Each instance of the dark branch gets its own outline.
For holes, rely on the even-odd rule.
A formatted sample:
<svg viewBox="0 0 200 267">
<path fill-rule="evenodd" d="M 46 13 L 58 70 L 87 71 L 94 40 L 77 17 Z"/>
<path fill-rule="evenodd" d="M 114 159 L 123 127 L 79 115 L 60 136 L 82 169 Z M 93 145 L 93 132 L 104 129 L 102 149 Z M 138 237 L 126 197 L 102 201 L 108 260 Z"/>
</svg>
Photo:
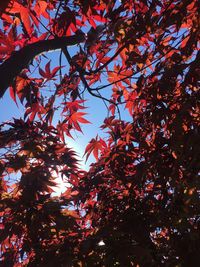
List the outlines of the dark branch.
<svg viewBox="0 0 200 267">
<path fill-rule="evenodd" d="M 169 53 L 173 50 L 176 49 L 177 46 L 180 45 L 181 42 L 189 36 L 189 34 L 188 33 L 185 37 L 178 42 L 177 43 L 174 47 L 170 47 L 170 48 L 165 54 L 160 56 L 152 62 L 151 63 L 146 65 L 142 68 L 135 72 L 133 73 L 135 74 L 128 75 L 122 78 L 121 78 L 118 80 L 98 87 L 94 89 L 91 88 L 91 91 L 99 91 L 119 82 L 125 81 L 126 79 L 131 78 L 129 79 L 134 79 L 133 75 L 134 76 L 138 74 L 139 73 L 140 73 L 145 70 L 149 67 L 154 65 L 167 55 Z M 181 37 L 185 34 L 183 33 L 180 37 Z"/>
<path fill-rule="evenodd" d="M 11 1 L 12 0 L 3 0 L 5 1 L 0 1 L 0 16 L 4 13 L 6 9 L 9 5 Z"/>
<path fill-rule="evenodd" d="M 82 68 L 76 66 L 78 65 L 73 63 L 75 62 L 73 62 L 69 53 L 67 49 L 63 47 L 63 49 L 62 50 L 65 56 L 68 61 L 68 62 L 70 65 L 74 65 L 80 76 L 80 78 L 85 87 L 92 96 L 99 98 L 102 100 L 106 101 L 115 105 L 117 104 L 112 101 L 100 95 L 97 95 L 91 91 L 91 89 L 88 84 L 84 76 L 85 73 L 83 72 Z"/>
<path fill-rule="evenodd" d="M 95 74 L 102 70 L 103 69 L 111 63 L 124 49 L 126 46 L 127 45 L 124 45 L 120 47 L 116 52 L 106 63 L 102 65 L 98 68 L 96 70 L 89 72 Z"/>
<path fill-rule="evenodd" d="M 0 98 L 3 97 L 3 96 L 7 89 L 12 83 L 15 77 L 20 74 L 20 73 L 23 69 L 27 67 L 34 58 L 36 56 L 41 53 L 46 52 L 51 50 L 55 50 L 63 47 L 64 46 L 70 46 L 78 44 L 84 41 L 85 37 L 84 33 L 80 32 L 81 33 L 78 33 L 73 36 L 56 38 L 49 40 L 45 40 L 37 42 L 31 44 L 26 46 L 18 51 L 14 52 L 0 67 Z"/>
</svg>

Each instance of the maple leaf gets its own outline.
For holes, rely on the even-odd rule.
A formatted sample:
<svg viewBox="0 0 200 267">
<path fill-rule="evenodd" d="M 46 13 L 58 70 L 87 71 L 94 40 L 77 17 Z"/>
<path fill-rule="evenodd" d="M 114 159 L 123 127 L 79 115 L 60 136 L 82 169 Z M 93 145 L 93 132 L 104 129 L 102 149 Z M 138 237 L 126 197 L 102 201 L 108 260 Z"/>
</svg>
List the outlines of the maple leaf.
<svg viewBox="0 0 200 267">
<path fill-rule="evenodd" d="M 6 35 L 2 32 L 0 30 L 0 57 L 4 58 L 6 54 L 11 54 L 15 49 L 15 42 L 13 33 L 13 29 L 11 28 L 8 34 Z"/>
<path fill-rule="evenodd" d="M 54 79 L 55 76 L 57 72 L 61 67 L 56 67 L 52 70 L 50 70 L 50 62 L 52 61 L 50 61 L 46 64 L 45 69 L 46 70 L 42 70 L 40 67 L 39 70 L 40 75 L 46 79 L 46 81 Z"/>
<path fill-rule="evenodd" d="M 94 138 L 90 141 L 85 150 L 84 157 L 86 154 L 86 160 L 87 162 L 88 158 L 93 151 L 93 154 L 96 160 L 98 160 L 99 152 L 102 152 L 107 146 L 105 142 L 102 138 L 98 138 L 98 136 L 96 136 L 95 140 Z"/>
<path fill-rule="evenodd" d="M 32 122 L 37 114 L 40 118 L 41 116 L 41 114 L 45 113 L 45 109 L 41 106 L 41 104 L 37 102 L 38 103 L 33 103 L 32 105 L 27 107 L 24 117 L 26 118 L 29 114 L 29 120 Z"/>
<path fill-rule="evenodd" d="M 89 121 L 82 117 L 88 113 L 82 112 L 75 112 L 73 113 L 66 118 L 65 120 L 67 120 L 70 125 L 71 125 L 77 130 L 81 132 L 82 132 L 81 128 L 79 124 L 80 123 L 87 124 L 91 123 Z"/>
<path fill-rule="evenodd" d="M 86 109 L 86 107 L 82 105 L 80 105 L 86 101 L 84 100 L 75 100 L 72 102 L 63 102 L 62 104 L 65 106 L 62 112 L 63 113 L 67 111 L 71 112 L 69 113 L 73 113 L 75 112 L 79 109 Z"/>
<path fill-rule="evenodd" d="M 41 15 L 47 19 L 49 19 L 49 14 L 47 13 L 48 5 L 46 1 L 45 1 L 39 0 L 41 1 L 37 1 L 34 8 L 35 13 L 37 16 L 41 16 Z M 37 21 L 36 23 L 38 26 L 39 21 L 38 23 L 38 20 L 33 20 L 36 21 Z M 33 19 L 33 17 L 31 18 Z"/>
<path fill-rule="evenodd" d="M 30 9 L 28 7 L 24 6 L 18 2 L 16 1 L 14 1 L 12 6 L 13 7 L 9 8 L 9 12 L 12 14 L 18 14 L 19 12 L 22 23 L 24 26 L 28 34 L 31 36 L 33 32 L 33 29 L 31 24 L 30 13 Z"/>
<path fill-rule="evenodd" d="M 120 80 L 122 79 L 126 84 L 130 85 L 130 80 L 128 78 L 130 78 L 130 77 L 133 73 L 133 71 L 131 70 L 127 70 L 122 68 L 118 65 L 114 65 L 114 71 L 112 72 L 108 72 L 109 78 L 108 76 L 108 81 L 113 84 L 114 83 L 119 86 L 123 85 L 122 84 Z M 126 78 L 127 77 L 127 80 Z"/>
<path fill-rule="evenodd" d="M 128 110 L 131 116 L 133 114 L 134 106 L 136 105 L 136 101 L 135 101 L 137 97 L 138 96 L 136 91 L 129 92 L 126 90 L 124 90 L 124 97 L 126 101 L 126 105 L 125 106 Z"/>
<path fill-rule="evenodd" d="M 65 134 L 71 138 L 73 138 L 70 132 L 71 128 L 72 129 L 71 125 L 68 124 L 64 122 L 60 122 L 60 120 L 57 125 L 58 135 L 60 139 L 64 142 L 65 141 L 65 137 L 64 134 Z"/>
</svg>

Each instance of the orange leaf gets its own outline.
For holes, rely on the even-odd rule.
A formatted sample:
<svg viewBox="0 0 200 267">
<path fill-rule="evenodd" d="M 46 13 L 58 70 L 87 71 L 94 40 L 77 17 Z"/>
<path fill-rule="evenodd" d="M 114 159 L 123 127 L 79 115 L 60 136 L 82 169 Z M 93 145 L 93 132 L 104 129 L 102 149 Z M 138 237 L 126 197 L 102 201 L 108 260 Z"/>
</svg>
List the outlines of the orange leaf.
<svg viewBox="0 0 200 267">
<path fill-rule="evenodd" d="M 189 35 L 188 37 L 184 38 L 180 46 L 180 48 L 184 48 L 186 45 L 190 37 Z"/>
<path fill-rule="evenodd" d="M 72 114 L 70 118 L 73 122 L 79 121 L 78 122 L 86 124 L 91 122 L 89 122 L 89 121 L 82 117 L 88 113 L 82 112 L 76 112 Z"/>
</svg>

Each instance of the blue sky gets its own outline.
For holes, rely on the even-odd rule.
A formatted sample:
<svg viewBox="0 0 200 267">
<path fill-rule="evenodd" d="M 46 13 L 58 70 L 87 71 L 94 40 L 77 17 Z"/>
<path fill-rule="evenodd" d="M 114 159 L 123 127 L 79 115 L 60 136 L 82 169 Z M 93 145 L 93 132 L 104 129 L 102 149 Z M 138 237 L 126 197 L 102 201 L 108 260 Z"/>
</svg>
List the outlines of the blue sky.
<svg viewBox="0 0 200 267">
<path fill-rule="evenodd" d="M 92 96 L 87 92 L 84 93 L 84 99 L 86 99 L 85 106 L 88 108 L 83 111 L 89 113 L 84 117 L 92 123 L 90 124 L 82 124 L 83 134 L 76 131 L 73 136 L 74 140 L 68 137 L 67 136 L 66 140 L 69 146 L 74 148 L 74 149 L 78 154 L 81 161 L 82 159 L 82 164 L 81 164 L 84 169 L 88 169 L 90 163 L 94 162 L 94 157 L 91 155 L 85 165 L 85 159 L 82 158 L 85 150 L 86 146 L 91 139 L 96 137 L 97 134 L 102 137 L 106 135 L 101 132 L 100 127 L 105 119 L 108 115 L 108 112 L 104 102 L 100 99 Z M 19 100 L 17 101 L 18 107 L 15 103 L 11 98 L 8 89 L 6 93 L 3 98 L 4 99 L 0 99 L 0 109 L 1 107 L 0 122 L 13 119 L 13 117 L 18 118 L 24 116 L 24 107 L 21 105 Z M 42 69 L 50 59 L 51 61 L 51 68 L 52 70 L 55 66 L 59 66 L 59 60 L 60 50 L 45 53 L 43 57 L 40 66 Z M 66 66 L 62 70 L 62 74 L 65 74 L 68 70 L 69 67 L 64 56 L 63 55 L 62 61 L 62 65 Z M 108 87 L 102 91 L 103 95 L 109 99 L 111 94 L 111 88 Z M 71 55 L 75 54 L 77 50 L 76 46 L 68 48 Z M 54 82 L 47 83 L 47 89 L 55 90 Z M 129 114 L 122 111 L 122 119 L 126 119 Z M 55 122 L 61 118 L 57 115 L 54 119 Z M 107 84 L 106 78 L 103 82 L 102 80 L 100 86 L 104 83 Z M 34 73 L 34 77 L 38 75 L 38 71 Z M 34 69 L 34 66 L 30 66 L 30 68 Z"/>
<path fill-rule="evenodd" d="M 107 110 L 103 101 L 97 98 L 93 97 L 86 92 L 84 96 L 85 99 L 88 100 L 85 104 L 88 108 L 83 111 L 89 113 L 84 117 L 92 123 L 90 124 L 82 125 L 83 134 L 78 132 L 74 133 L 74 140 L 67 137 L 66 141 L 79 155 L 81 160 L 84 153 L 85 148 L 88 143 L 91 139 L 96 137 L 97 134 L 102 137 L 104 136 L 99 127 L 101 126 L 104 120 L 108 114 Z M 12 117 L 18 118 L 24 116 L 24 109 L 19 100 L 18 101 L 18 108 L 10 97 L 8 89 L 6 93 L 3 98 L 4 99 L 0 99 L 0 107 L 1 111 L 0 116 L 0 122 L 12 119 Z M 50 59 L 51 61 L 51 68 L 52 70 L 55 66 L 59 66 L 59 62 L 60 50 L 55 50 L 44 54 L 41 58 L 41 62 L 40 67 L 43 68 Z M 44 18 L 43 17 L 39 29 L 40 34 L 47 31 L 43 26 L 44 25 L 49 28 L 49 21 Z M 65 74 L 69 67 L 65 57 L 63 55 L 61 64 L 65 66 L 62 70 L 62 74 Z M 69 48 L 70 55 L 73 56 L 79 49 L 76 45 Z M 108 87 L 102 92 L 105 97 L 110 98 L 111 92 L 111 88 Z M 90 163 L 94 161 L 94 157 L 90 156 L 86 165 L 84 164 L 85 160 L 83 159 L 84 168 L 88 169 Z M 55 91 L 54 83 L 52 81 L 46 85 L 51 89 Z M 84 32 L 88 32 L 91 26 L 86 24 L 82 29 Z M 126 111 L 126 113 L 122 111 L 122 120 L 129 115 Z M 106 78 L 100 83 L 96 85 L 107 84 Z M 37 77 L 38 73 L 37 69 L 32 76 Z M 53 17 L 56 11 L 51 11 L 51 16 Z M 59 120 L 59 116 L 53 119 L 55 122 Z M 21 28 L 18 28 L 18 35 L 21 31 Z M 35 66 L 30 66 L 30 69 L 33 70 Z M 120 5 L 116 1 L 116 6 Z M 0 28 L 2 28 L 2 23 L 0 23 Z M 35 59 L 32 64 L 36 63 Z M 114 52 L 116 51 L 112 51 L 111 54 Z M 110 64 L 113 66 L 113 63 Z"/>
<path fill-rule="evenodd" d="M 82 125 L 83 134 L 76 131 L 73 136 L 74 140 L 68 137 L 67 136 L 66 140 L 70 147 L 73 147 L 75 151 L 79 154 L 80 160 L 83 160 L 81 165 L 88 169 L 90 163 L 94 161 L 94 157 L 90 156 L 85 166 L 85 161 L 82 157 L 84 153 L 85 147 L 90 140 L 98 135 L 104 137 L 106 134 L 101 131 L 100 127 L 107 116 L 107 110 L 102 100 L 91 96 L 87 92 L 84 99 L 88 99 L 87 100 L 85 105 L 87 106 L 86 112 L 89 113 L 84 117 L 92 123 L 90 124 Z M 0 115 L 0 123 L 7 120 L 11 120 L 13 117 L 18 118 L 23 117 L 25 108 L 20 104 L 20 101 L 18 101 L 18 107 L 11 98 L 8 90 L 0 101 L 1 114 Z M 122 111 L 122 118 L 125 119 L 128 115 Z M 54 120 L 59 120 L 58 115 Z"/>
<path fill-rule="evenodd" d="M 86 95 L 86 99 L 88 99 L 86 106 L 88 106 L 86 112 L 89 114 L 85 116 L 92 124 L 82 125 L 83 134 L 77 131 L 73 136 L 74 140 L 66 136 L 66 141 L 69 146 L 73 148 L 76 152 L 80 161 L 80 167 L 86 170 L 88 170 L 91 163 L 95 161 L 94 157 L 91 155 L 85 164 L 85 158 L 83 156 L 87 143 L 98 134 L 99 135 L 103 136 L 103 132 L 100 132 L 100 127 L 104 120 L 107 115 L 107 111 L 105 107 L 103 102 L 99 99 L 94 98 L 89 95 Z M 14 117 L 15 118 L 19 118 L 24 116 L 24 107 L 20 103 L 20 101 L 17 101 L 18 107 L 15 103 L 11 98 L 8 89 L 3 97 L 0 101 L 0 107 L 1 111 L 0 116 L 0 123 L 4 121 L 10 120 Z M 56 191 L 53 195 L 58 195 L 66 189 L 60 177 L 57 181 L 59 183 L 58 187 L 53 189 Z M 54 120 L 59 120 L 58 116 Z"/>
<path fill-rule="evenodd" d="M 82 130 L 83 128 L 83 134 L 79 132 L 74 133 L 73 138 L 74 136 L 74 140 L 70 138 L 66 138 L 67 143 L 69 143 L 69 146 L 73 147 L 80 157 L 81 160 L 84 153 L 84 151 L 85 147 L 90 140 L 98 134 L 100 133 L 100 129 L 99 128 L 107 114 L 107 111 L 103 103 L 100 99 L 93 99 L 92 98 L 88 100 L 86 105 L 88 106 L 87 110 L 85 111 L 89 114 L 85 116 L 91 123 L 92 124 L 83 125 Z M 20 103 L 18 100 L 18 108 L 17 106 L 11 98 L 9 94 L 9 90 L 8 89 L 4 96 L 0 101 L 0 107 L 1 111 L 0 118 L 0 122 L 3 122 L 7 120 L 11 120 L 13 117 L 18 118 L 23 117 L 24 113 L 23 115 L 24 108 Z M 87 163 L 86 168 L 88 168 L 89 164 L 90 163 L 94 161 L 94 157 L 90 157 Z M 55 119 L 57 120 L 59 119 L 58 115 Z M 85 161 L 86 160 L 83 160 L 83 165 Z"/>
<path fill-rule="evenodd" d="M 92 123 L 90 124 L 82 124 L 82 128 L 83 134 L 77 131 L 73 134 L 74 140 L 66 136 L 66 142 L 69 146 L 75 150 L 77 154 L 80 161 L 80 167 L 86 170 L 88 170 L 91 163 L 95 161 L 94 157 L 91 155 L 86 163 L 83 157 L 84 152 L 86 146 L 90 140 L 98 135 L 104 137 L 107 135 L 101 131 L 100 127 L 103 123 L 104 119 L 107 117 L 108 113 L 107 109 L 104 103 L 101 99 L 93 97 L 86 91 L 84 97 L 86 99 L 85 106 L 88 108 L 84 110 L 88 114 L 84 117 Z M 0 123 L 8 120 L 12 120 L 12 118 L 23 118 L 25 109 L 20 103 L 19 99 L 17 99 L 18 107 L 15 103 L 10 96 L 9 90 L 8 89 L 2 99 L 0 99 L 0 107 L 1 111 L 0 116 Z M 48 58 L 43 58 L 41 67 L 44 67 L 51 58 L 51 69 L 58 65 L 58 51 L 53 52 L 44 54 Z M 57 181 L 59 184 L 57 188 L 54 188 L 55 192 L 53 195 L 58 195 L 65 190 L 65 186 L 62 181 L 60 176 Z M 103 96 L 109 97 L 111 90 L 110 88 L 106 88 Z M 122 119 L 126 119 L 129 113 L 121 112 Z M 61 118 L 57 115 L 54 119 L 55 122 Z M 48 86 L 54 89 L 54 85 L 52 82 Z M 62 64 L 65 65 L 67 64 L 65 58 Z"/>
</svg>

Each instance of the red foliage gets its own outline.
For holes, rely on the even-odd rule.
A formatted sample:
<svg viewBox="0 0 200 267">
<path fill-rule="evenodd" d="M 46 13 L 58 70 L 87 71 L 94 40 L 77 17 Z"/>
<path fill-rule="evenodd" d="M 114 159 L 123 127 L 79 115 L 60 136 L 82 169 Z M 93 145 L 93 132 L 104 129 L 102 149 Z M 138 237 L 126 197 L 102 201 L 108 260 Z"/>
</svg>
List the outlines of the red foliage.
<svg viewBox="0 0 200 267">
<path fill-rule="evenodd" d="M 198 266 L 200 250 L 199 222 L 200 210 L 199 206 L 200 140 L 199 100 L 199 22 L 198 1 L 130 1 L 80 1 L 14 0 L 1 2 L 0 7 L 1 22 L 0 37 L 0 96 L 2 97 L 10 85 L 10 96 L 17 105 L 18 100 L 25 106 L 24 119 L 17 118 L 10 122 L 5 122 L 0 125 L 0 195 L 0 239 L 1 243 L 0 266 L 72 266 L 76 267 L 97 266 L 135 266 L 140 267 L 153 266 Z M 86 160 L 92 153 L 96 160 L 87 172 L 79 169 L 75 153 L 66 146 L 65 139 L 73 136 L 74 131 L 82 132 L 81 125 L 90 123 L 85 117 L 84 95 L 85 91 L 93 97 L 99 98 L 107 104 L 108 114 L 101 128 L 108 132 L 105 138 L 99 137 L 93 138 L 86 147 L 85 152 Z M 60 175 L 71 186 L 59 197 L 52 197 L 52 188 L 55 184 L 55 178 Z M 61 52 L 56 65 L 48 57 L 47 51 L 57 49 Z M 57 123 L 53 120 L 59 111 L 60 117 Z M 121 120 L 121 112 L 127 116 L 126 120 Z M 65 67 L 60 64 L 65 60 Z"/>
</svg>

